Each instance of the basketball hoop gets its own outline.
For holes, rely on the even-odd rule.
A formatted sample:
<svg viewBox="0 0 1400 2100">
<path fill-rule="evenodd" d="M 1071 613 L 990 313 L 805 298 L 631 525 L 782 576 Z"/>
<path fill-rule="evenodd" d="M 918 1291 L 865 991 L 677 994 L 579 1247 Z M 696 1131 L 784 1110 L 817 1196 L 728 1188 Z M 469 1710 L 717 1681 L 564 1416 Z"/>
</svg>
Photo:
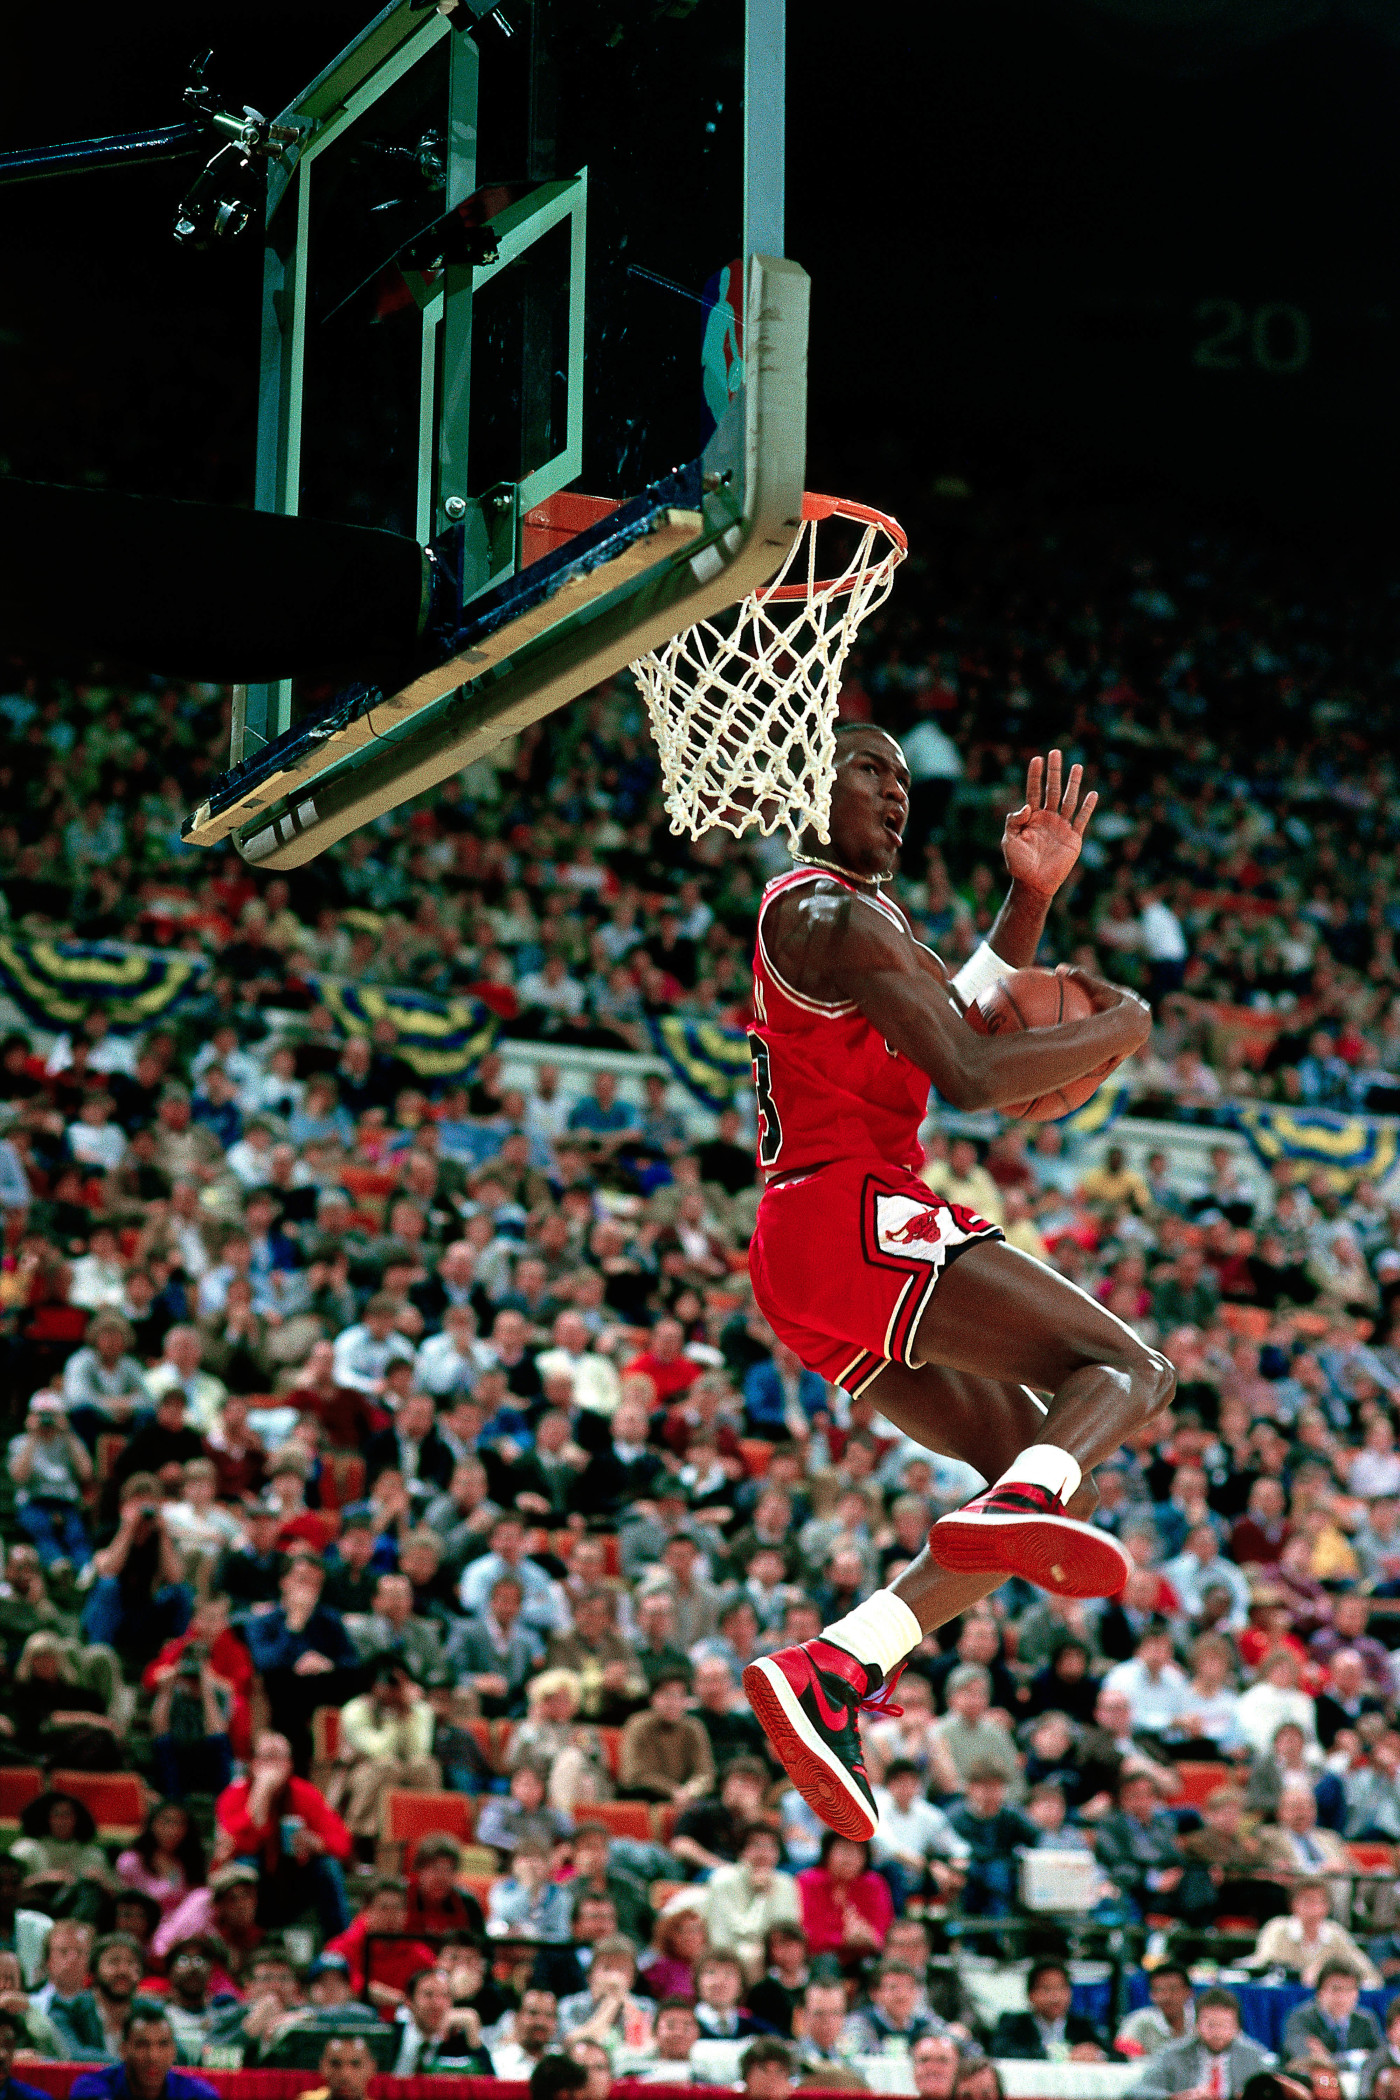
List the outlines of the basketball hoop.
<svg viewBox="0 0 1400 2100">
<path fill-rule="evenodd" d="M 741 602 L 730 626 L 707 618 L 631 664 L 661 757 L 664 795 L 672 832 L 697 839 L 718 825 L 737 837 L 754 826 L 767 837 L 783 822 L 795 840 L 809 825 L 827 842 L 841 672 L 860 624 L 889 597 L 895 569 L 907 554 L 907 536 L 894 518 L 852 501 L 806 493 L 801 528 L 776 576 Z M 844 569 L 826 581 L 819 576 L 817 543 L 820 525 L 835 518 L 860 527 L 860 538 Z"/>
</svg>

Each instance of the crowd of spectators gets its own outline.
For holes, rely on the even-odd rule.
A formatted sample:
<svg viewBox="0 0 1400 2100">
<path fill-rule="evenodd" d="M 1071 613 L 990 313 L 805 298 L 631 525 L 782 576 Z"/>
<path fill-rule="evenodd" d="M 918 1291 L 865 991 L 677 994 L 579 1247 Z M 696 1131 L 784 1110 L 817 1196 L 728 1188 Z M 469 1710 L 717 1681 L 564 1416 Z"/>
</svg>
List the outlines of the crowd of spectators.
<svg viewBox="0 0 1400 2100">
<path fill-rule="evenodd" d="M 1206 1182 L 1123 1118 L 1101 1156 L 1052 1126 L 971 1139 L 934 1114 L 925 1177 L 1100 1297 L 1177 1365 L 1179 1407 L 1100 1469 L 1100 1512 L 1136 1565 L 1121 1599 L 1066 1605 L 1013 1585 L 923 1643 L 866 1743 L 882 1819 L 869 1847 L 826 1833 L 785 1782 L 737 1685 L 752 1656 L 809 1635 L 895 1575 L 973 1479 L 802 1369 L 754 1310 L 744 1261 L 756 1200 L 750 1104 L 710 1118 L 627 1063 L 667 1012 L 744 1024 L 755 904 L 776 843 L 671 837 L 634 696 L 604 691 L 288 879 L 181 847 L 179 819 L 223 753 L 225 695 L 13 669 L 0 698 L 0 878 L 10 931 L 186 949 L 208 965 L 182 1006 L 134 1035 L 96 1008 L 63 1034 L 16 1026 L 0 1045 L 0 1355 L 11 1400 L 0 1600 L 0 1761 L 55 1772 L 142 1771 L 154 1804 L 134 1845 L 104 1844 L 83 1801 L 50 1784 L 0 1861 L 0 1995 L 24 2052 L 139 2069 L 167 2047 L 183 2066 L 318 2064 L 336 2100 L 372 2067 L 526 2075 L 566 2054 L 600 2100 L 613 2074 L 683 2082 L 711 2042 L 741 2046 L 753 2100 L 862 2080 L 861 2059 L 907 2055 L 924 2100 L 992 2100 L 995 2056 L 1144 2057 L 1141 2091 L 1235 2093 L 1260 2060 L 1228 1989 L 1192 1990 L 1203 1959 L 1305 1984 L 1286 2050 L 1400 2068 L 1400 2030 L 1357 2000 L 1400 1973 L 1390 1878 L 1348 1848 L 1400 1846 L 1400 1451 L 1395 1447 L 1400 1220 L 1385 1188 L 1334 1172 L 1246 1174 L 1222 1127 Z M 903 732 L 915 785 L 901 896 L 922 938 L 957 962 L 987 929 L 1001 890 L 994 843 L 1030 751 L 1058 741 L 1104 797 L 1042 959 L 1088 959 L 1152 992 L 1158 1025 L 1126 1076 L 1135 1110 L 1222 1126 L 1239 1098 L 1384 1111 L 1400 1100 L 1391 658 L 1359 597 L 1316 595 L 1259 550 L 1022 524 L 997 540 L 937 525 L 851 673 L 845 703 Z M 989 2021 L 941 1957 L 1027 1923 L 1033 1854 L 1086 1918 L 1148 1954 L 1151 1998 L 1121 2025 L 1074 2009 L 1059 1955 L 1030 1970 L 1027 2012 Z M 425 1080 L 387 1024 L 346 1039 L 321 996 L 323 977 L 480 999 L 499 1020 L 499 1046 L 462 1080 Z M 382 1836 L 389 1790 L 442 1788 L 475 1798 L 473 1851 L 438 1836 L 404 1862 Z M 1181 1765 L 1217 1773 L 1186 1806 Z"/>
</svg>

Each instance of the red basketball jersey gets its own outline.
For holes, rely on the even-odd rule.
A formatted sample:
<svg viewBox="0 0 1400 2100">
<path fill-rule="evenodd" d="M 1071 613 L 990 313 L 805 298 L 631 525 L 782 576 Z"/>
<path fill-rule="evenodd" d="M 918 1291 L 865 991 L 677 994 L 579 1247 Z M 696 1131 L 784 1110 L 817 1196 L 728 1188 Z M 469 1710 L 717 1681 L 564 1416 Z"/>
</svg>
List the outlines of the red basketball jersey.
<svg viewBox="0 0 1400 2100">
<path fill-rule="evenodd" d="M 764 945 L 764 914 L 775 896 L 818 878 L 841 881 L 820 871 L 799 868 L 768 883 L 760 903 L 754 964 L 754 1023 L 748 1035 L 758 1101 L 759 1161 L 767 1176 L 849 1158 L 868 1158 L 916 1170 L 925 1158 L 917 1133 L 926 1111 L 931 1080 L 905 1056 L 891 1048 L 853 1002 L 821 1003 L 795 991 L 777 975 Z M 893 907 L 852 883 L 841 883 L 879 908 L 906 932 L 905 920 Z"/>
</svg>

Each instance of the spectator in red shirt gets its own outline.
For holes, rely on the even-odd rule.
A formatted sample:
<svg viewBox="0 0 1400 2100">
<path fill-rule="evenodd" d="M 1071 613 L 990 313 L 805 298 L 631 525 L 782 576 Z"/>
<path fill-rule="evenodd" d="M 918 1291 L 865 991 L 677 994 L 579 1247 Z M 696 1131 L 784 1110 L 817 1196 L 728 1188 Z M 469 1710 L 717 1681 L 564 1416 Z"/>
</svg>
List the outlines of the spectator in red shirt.
<svg viewBox="0 0 1400 2100">
<path fill-rule="evenodd" d="M 869 1867 L 869 1846 L 842 1837 L 830 1829 L 824 1834 L 819 1864 L 800 1873 L 796 1879 L 802 1907 L 802 1922 L 810 1954 L 833 1953 L 856 1960 L 881 1950 L 894 1914 L 889 1884 Z"/>
<path fill-rule="evenodd" d="M 264 1731 L 255 1740 L 249 1778 L 234 1781 L 219 1795 L 215 1808 L 220 1856 L 247 1859 L 259 1870 L 259 1919 L 264 1924 L 295 1919 L 308 1904 L 315 1908 L 323 1936 L 344 1930 L 349 1916 L 341 1864 L 351 1857 L 352 1843 L 349 1831 L 318 1788 L 293 1775 L 291 1749 L 285 1736 Z"/>
<path fill-rule="evenodd" d="M 153 1662 L 146 1667 L 142 1677 L 143 1688 L 151 1695 L 173 1674 L 181 1656 L 192 1642 L 202 1643 L 207 1650 L 211 1674 L 229 1689 L 232 1701 L 228 1729 L 230 1751 L 235 1758 L 245 1762 L 251 1751 L 251 1713 L 249 1694 L 255 1670 L 245 1644 L 229 1625 L 229 1600 L 223 1595 L 212 1595 L 197 1606 L 187 1632 L 167 1642 Z"/>
<path fill-rule="evenodd" d="M 431 1948 L 417 1940 L 377 1935 L 404 1935 L 408 1928 L 408 1883 L 393 1876 L 379 1876 L 370 1886 L 369 1901 L 348 1927 L 326 1943 L 325 1952 L 343 1955 L 348 1964 L 352 1985 L 357 1995 L 366 1991 L 366 1941 L 374 1939 L 368 1950 L 368 1997 L 387 2020 L 406 1999 L 408 1980 L 422 1969 L 433 1967 L 436 1958 Z"/>
<path fill-rule="evenodd" d="M 678 1320 L 662 1317 L 652 1329 L 649 1347 L 625 1366 L 624 1376 L 639 1374 L 647 1376 L 652 1381 L 658 1405 L 667 1405 L 692 1385 L 701 1376 L 702 1366 L 684 1355 L 685 1331 Z"/>
</svg>

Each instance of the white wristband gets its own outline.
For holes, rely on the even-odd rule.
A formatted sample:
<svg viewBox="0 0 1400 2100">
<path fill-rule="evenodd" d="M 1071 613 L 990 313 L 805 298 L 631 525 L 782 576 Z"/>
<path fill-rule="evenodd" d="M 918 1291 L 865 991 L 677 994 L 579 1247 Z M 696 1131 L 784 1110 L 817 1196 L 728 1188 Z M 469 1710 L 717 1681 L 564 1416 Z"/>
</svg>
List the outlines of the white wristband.
<svg viewBox="0 0 1400 2100">
<path fill-rule="evenodd" d="M 965 1005 L 972 1005 L 982 992 L 1014 973 L 1014 966 L 1004 961 L 983 941 L 951 980 L 953 988 L 959 995 Z"/>
</svg>

